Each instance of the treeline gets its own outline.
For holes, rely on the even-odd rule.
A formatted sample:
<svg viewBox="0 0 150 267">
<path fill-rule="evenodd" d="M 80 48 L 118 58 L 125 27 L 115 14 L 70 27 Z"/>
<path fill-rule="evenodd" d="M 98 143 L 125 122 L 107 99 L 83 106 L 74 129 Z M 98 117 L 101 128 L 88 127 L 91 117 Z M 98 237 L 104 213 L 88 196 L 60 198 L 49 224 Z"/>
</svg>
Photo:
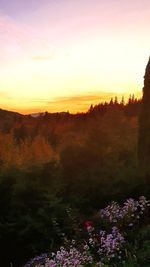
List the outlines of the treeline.
<svg viewBox="0 0 150 267">
<path fill-rule="evenodd" d="M 33 165 L 41 165 L 54 159 L 59 160 L 61 152 L 68 145 L 73 143 L 83 145 L 89 137 L 91 131 L 95 131 L 96 124 L 99 123 L 104 124 L 104 128 L 107 128 L 107 132 L 112 131 L 110 121 L 113 121 L 113 115 L 118 121 L 118 128 L 121 120 L 125 120 L 125 124 L 133 124 L 136 128 L 137 122 L 137 118 L 140 110 L 141 100 L 137 100 L 133 95 L 125 105 L 123 98 L 119 103 L 116 97 L 113 101 L 113 99 L 108 103 L 103 103 L 93 106 L 85 113 L 81 113 L 73 115 L 65 112 L 52 114 L 47 112 L 43 115 L 36 118 L 30 116 L 25 116 L 15 113 L 0 110 L 0 164 L 1 168 L 8 168 L 14 166 L 18 168 L 25 168 L 30 167 Z M 100 134 L 98 139 L 101 139 Z"/>
<path fill-rule="evenodd" d="M 116 108 L 121 109 L 124 113 L 125 115 L 130 116 L 135 116 L 139 115 L 141 104 L 141 99 L 137 99 L 134 95 L 134 94 L 129 96 L 128 101 L 125 102 L 124 96 L 123 98 L 119 101 L 117 97 L 113 98 L 111 98 L 110 102 L 104 102 L 93 106 L 92 104 L 88 112 L 91 113 L 104 113 L 109 109 Z"/>
<path fill-rule="evenodd" d="M 42 252 L 55 248 L 61 244 L 62 237 L 65 233 L 73 238 L 76 233 L 76 224 L 81 224 L 101 207 L 112 200 L 122 201 L 131 196 L 135 197 L 144 194 L 147 196 L 149 191 L 149 182 L 143 179 L 139 173 L 137 165 L 138 123 L 138 117 L 141 106 L 141 101 L 132 96 L 126 104 L 123 99 L 119 103 L 116 97 L 108 103 L 102 103 L 98 105 L 91 106 L 88 112 L 73 115 L 68 113 L 59 113 L 51 114 L 47 112 L 43 115 L 35 118 L 5 111 L 0 111 L 0 190 L 0 208 L 1 212 L 0 221 L 0 250 L 2 254 L 1 259 L 2 266 L 10 266 L 11 261 L 14 267 L 20 266 L 33 256 Z"/>
</svg>

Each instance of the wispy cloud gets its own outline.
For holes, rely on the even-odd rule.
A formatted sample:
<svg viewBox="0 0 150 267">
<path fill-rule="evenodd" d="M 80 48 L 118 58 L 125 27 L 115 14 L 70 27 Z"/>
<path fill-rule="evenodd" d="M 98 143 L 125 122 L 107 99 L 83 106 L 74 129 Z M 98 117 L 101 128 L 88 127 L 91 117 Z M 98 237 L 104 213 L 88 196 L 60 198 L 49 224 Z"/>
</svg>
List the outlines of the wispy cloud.
<svg viewBox="0 0 150 267">
<path fill-rule="evenodd" d="M 13 52 L 14 51 L 16 46 L 16 51 L 19 51 L 21 57 L 24 52 L 28 57 L 33 59 L 34 60 L 48 60 L 52 58 L 54 56 L 48 51 L 47 53 L 48 48 L 47 41 L 44 39 L 40 38 L 40 37 L 33 27 L 26 24 L 21 23 L 15 20 L 10 17 L 0 13 L 0 34 L 1 44 L 7 52 L 8 47 L 14 48 Z M 40 51 L 44 51 L 44 53 L 42 52 Z M 34 56 L 32 57 L 32 55 L 36 55 Z"/>
<path fill-rule="evenodd" d="M 114 93 L 98 92 L 97 94 L 79 95 L 64 97 L 57 97 L 53 99 L 54 100 L 47 102 L 50 104 L 67 104 L 67 103 L 71 104 L 75 104 L 92 103 L 90 104 L 97 102 L 109 101 L 111 97 L 115 97 L 117 95 Z"/>
<path fill-rule="evenodd" d="M 63 103 L 70 103 L 85 102 L 94 101 L 99 99 L 99 96 L 94 95 L 88 96 L 90 95 L 85 96 L 87 95 L 79 95 L 79 96 L 63 97 L 57 97 L 53 99 L 54 100 L 48 102 L 49 104 L 56 103 L 56 104 Z"/>
<path fill-rule="evenodd" d="M 5 35 L 8 35 L 15 38 L 16 40 L 21 41 L 25 41 L 25 40 L 27 33 L 24 27 L 21 27 L 21 25 L 12 19 L 8 16 L 1 14 L 0 15 L 0 33 L 5 33 Z"/>
<path fill-rule="evenodd" d="M 32 60 L 39 61 L 43 61 L 52 60 L 53 58 L 53 56 L 47 55 L 37 55 L 39 56 L 34 56 L 33 55 Z"/>
</svg>

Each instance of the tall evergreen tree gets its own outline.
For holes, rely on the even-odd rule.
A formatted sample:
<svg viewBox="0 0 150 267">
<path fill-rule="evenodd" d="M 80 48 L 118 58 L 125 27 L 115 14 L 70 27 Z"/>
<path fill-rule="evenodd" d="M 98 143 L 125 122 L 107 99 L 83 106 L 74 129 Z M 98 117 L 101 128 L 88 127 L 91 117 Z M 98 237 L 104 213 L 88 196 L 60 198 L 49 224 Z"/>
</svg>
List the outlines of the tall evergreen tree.
<svg viewBox="0 0 150 267">
<path fill-rule="evenodd" d="M 145 173 L 150 174 L 150 57 L 145 71 L 144 81 L 143 94 L 141 109 L 139 120 L 139 133 L 138 148 L 138 152 L 139 166 Z"/>
</svg>

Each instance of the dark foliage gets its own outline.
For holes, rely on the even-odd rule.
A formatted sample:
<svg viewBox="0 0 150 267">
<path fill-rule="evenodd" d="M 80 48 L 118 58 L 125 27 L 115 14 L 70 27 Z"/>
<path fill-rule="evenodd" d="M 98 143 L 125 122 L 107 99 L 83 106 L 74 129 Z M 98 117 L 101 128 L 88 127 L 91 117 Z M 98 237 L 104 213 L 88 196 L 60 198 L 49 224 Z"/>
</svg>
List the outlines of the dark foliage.
<svg viewBox="0 0 150 267">
<path fill-rule="evenodd" d="M 150 163 L 149 165 L 150 159 L 150 58 L 145 71 L 144 81 L 143 96 L 141 110 L 139 121 L 139 149 L 138 153 L 139 159 L 139 167 L 141 168 L 142 172 L 145 172 L 145 174 L 149 174 L 150 172 Z"/>
<path fill-rule="evenodd" d="M 89 218 L 108 202 L 112 200 L 117 200 L 121 202 L 130 196 L 135 197 L 144 194 L 149 197 L 149 179 L 145 179 L 139 174 L 137 166 L 138 120 L 141 105 L 141 101 L 132 96 L 126 105 L 123 99 L 119 104 L 116 98 L 108 103 L 103 103 L 91 107 L 87 113 L 73 115 L 68 113 L 45 114 L 36 118 L 10 113 L 3 113 L 4 117 L 0 115 L 0 143 L 1 147 L 0 156 L 0 207 L 1 211 L 0 222 L 0 237 L 1 265 L 7 267 L 12 262 L 15 267 L 22 266 L 27 260 L 35 255 L 60 246 L 65 233 L 71 236 L 77 235 L 76 224 L 83 224 L 84 219 Z M 7 115 L 7 126 L 5 120 Z"/>
</svg>

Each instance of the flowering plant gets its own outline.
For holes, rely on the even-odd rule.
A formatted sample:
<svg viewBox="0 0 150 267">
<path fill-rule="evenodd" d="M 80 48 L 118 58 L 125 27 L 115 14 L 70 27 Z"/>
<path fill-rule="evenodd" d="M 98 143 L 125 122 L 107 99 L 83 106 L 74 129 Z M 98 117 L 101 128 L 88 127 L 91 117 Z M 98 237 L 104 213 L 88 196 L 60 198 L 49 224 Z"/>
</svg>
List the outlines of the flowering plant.
<svg viewBox="0 0 150 267">
<path fill-rule="evenodd" d="M 136 259 L 136 257 L 129 248 L 129 237 L 126 233 L 129 229 L 133 229 L 138 223 L 142 218 L 148 209 L 150 205 L 150 201 L 146 200 L 145 196 L 141 196 L 138 201 L 131 198 L 127 199 L 121 207 L 117 202 L 114 201 L 105 208 L 100 210 L 99 227 L 98 229 L 94 227 L 94 222 L 90 220 L 84 221 L 84 234 L 81 234 L 80 240 L 72 240 L 70 241 L 65 238 L 65 245 L 55 252 L 56 253 L 44 254 L 36 257 L 26 264 L 25 267 L 86 267 L 84 266 L 93 267 L 119 267 L 124 266 L 124 264 L 127 260 L 129 254 L 131 258 Z M 109 227 L 102 227 L 104 220 Z"/>
<path fill-rule="evenodd" d="M 116 202 L 113 201 L 112 203 L 105 208 L 100 210 L 100 217 L 106 222 L 110 224 L 116 225 L 120 228 L 127 227 L 127 226 L 131 227 L 136 224 L 137 224 L 139 220 L 142 216 L 143 215 L 146 208 L 150 206 L 150 201 L 148 200 L 143 196 L 141 196 L 138 201 L 131 198 L 127 199 L 124 203 L 122 207 Z"/>
</svg>

